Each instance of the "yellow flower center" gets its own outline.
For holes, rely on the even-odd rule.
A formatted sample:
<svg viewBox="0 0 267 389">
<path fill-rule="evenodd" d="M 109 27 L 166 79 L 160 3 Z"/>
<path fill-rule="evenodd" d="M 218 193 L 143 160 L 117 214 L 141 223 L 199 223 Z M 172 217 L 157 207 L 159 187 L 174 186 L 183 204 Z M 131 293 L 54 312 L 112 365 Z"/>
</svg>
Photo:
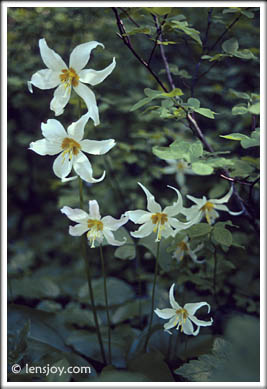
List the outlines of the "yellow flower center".
<svg viewBox="0 0 267 389">
<path fill-rule="evenodd" d="M 79 152 L 81 148 L 80 144 L 73 139 L 69 138 L 64 138 L 61 145 L 62 149 L 64 150 L 63 155 L 63 161 L 64 161 L 66 153 L 70 155 L 68 157 L 70 161 L 72 159 L 72 155 L 74 155 L 76 156 Z"/>
<path fill-rule="evenodd" d="M 183 308 L 181 308 L 176 310 L 177 318 L 177 322 L 178 324 L 177 329 L 178 331 L 180 326 L 181 328 L 181 332 L 183 332 L 183 326 L 186 320 L 189 315 L 187 310 Z"/>
<path fill-rule="evenodd" d="M 181 251 L 188 251 L 188 247 L 186 243 L 183 241 L 182 241 L 178 243 L 177 246 L 178 247 L 179 247 Z"/>
<path fill-rule="evenodd" d="M 185 167 L 184 163 L 180 161 L 180 162 L 177 163 L 177 168 L 178 170 L 182 170 L 183 171 Z"/>
<path fill-rule="evenodd" d="M 73 68 L 68 68 L 70 69 L 63 69 L 60 75 L 60 79 L 63 84 L 64 84 L 65 88 L 69 88 L 70 90 L 71 86 L 77 87 L 79 82 L 79 77 L 76 72 Z"/>
<path fill-rule="evenodd" d="M 151 217 L 152 223 L 155 224 L 155 227 L 153 231 L 156 233 L 157 231 L 157 236 L 156 241 L 159 241 L 161 238 L 161 232 L 163 228 L 164 230 L 164 225 L 168 220 L 167 214 L 158 212 L 158 213 L 153 214 Z"/>
<path fill-rule="evenodd" d="M 206 219 L 209 224 L 211 224 L 210 213 L 214 208 L 214 204 L 208 201 L 201 207 L 201 211 L 205 213 Z"/>
<path fill-rule="evenodd" d="M 95 247 L 94 243 L 97 238 L 100 239 L 102 236 L 103 227 L 103 223 L 99 220 L 92 219 L 88 219 L 87 223 L 89 230 L 87 233 L 87 237 L 90 242 L 91 246 L 91 248 L 93 248 Z"/>
</svg>

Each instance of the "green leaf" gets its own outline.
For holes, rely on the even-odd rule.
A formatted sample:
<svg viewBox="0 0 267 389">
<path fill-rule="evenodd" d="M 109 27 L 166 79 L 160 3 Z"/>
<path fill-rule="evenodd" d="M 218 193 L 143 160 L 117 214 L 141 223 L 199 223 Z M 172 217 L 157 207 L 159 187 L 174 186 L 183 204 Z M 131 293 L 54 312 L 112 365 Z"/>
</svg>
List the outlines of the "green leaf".
<svg viewBox="0 0 267 389">
<path fill-rule="evenodd" d="M 235 54 L 239 47 L 239 44 L 236 38 L 232 38 L 226 41 L 222 44 L 222 49 L 227 53 L 231 54 Z"/>
<path fill-rule="evenodd" d="M 164 361 L 164 356 L 160 353 L 156 351 L 140 355 L 134 359 L 129 362 L 129 370 L 131 371 L 140 373 L 148 376 L 151 382 L 173 382 L 174 379 L 168 366 Z"/>
<path fill-rule="evenodd" d="M 209 165 L 208 165 L 204 162 L 193 162 L 192 165 L 192 169 L 196 174 L 201 175 L 209 175 L 213 173 L 214 169 Z"/>
<path fill-rule="evenodd" d="M 192 143 L 189 148 L 190 160 L 192 162 L 194 161 L 203 155 L 203 147 L 201 142 L 199 141 L 195 141 L 197 142 Z"/>
<path fill-rule="evenodd" d="M 170 13 L 172 10 L 172 8 L 170 7 L 145 7 L 146 10 L 155 15 L 162 16 L 163 16 Z"/>
<path fill-rule="evenodd" d="M 236 58 L 237 57 L 243 59 L 257 59 L 257 57 L 248 49 L 245 49 L 237 51 L 233 54 Z"/>
<path fill-rule="evenodd" d="M 165 160 L 176 159 L 176 152 L 169 147 L 166 147 L 154 146 L 152 149 L 153 154 L 157 156 L 159 158 Z"/>
<path fill-rule="evenodd" d="M 161 268 L 165 271 L 170 271 L 173 260 L 170 252 L 167 250 L 170 244 L 170 239 L 162 239 L 161 241 L 159 253 L 159 264 Z M 156 233 L 153 233 L 148 236 L 139 240 L 138 245 L 140 245 L 146 247 L 152 254 L 154 258 L 156 258 L 157 246 L 157 242 L 155 242 L 156 237 Z"/>
<path fill-rule="evenodd" d="M 187 100 L 187 104 L 191 107 L 195 109 L 201 108 L 200 107 L 200 101 L 198 99 L 194 98 L 190 98 Z"/>
<path fill-rule="evenodd" d="M 216 113 L 207 108 L 196 108 L 198 109 L 194 109 L 194 111 L 204 116 L 209 118 L 214 119 L 214 114 L 216 114 Z"/>
<path fill-rule="evenodd" d="M 212 228 L 209 224 L 205 223 L 199 223 L 189 228 L 187 231 L 191 239 L 196 238 L 209 234 L 211 232 Z"/>
<path fill-rule="evenodd" d="M 239 141 L 245 139 L 249 139 L 249 137 L 243 134 L 239 133 L 233 133 L 225 135 L 220 135 L 220 137 L 231 140 L 235 140 Z"/>
<path fill-rule="evenodd" d="M 170 147 L 173 152 L 175 156 L 174 160 L 175 159 L 181 159 L 183 158 L 190 162 L 190 158 L 189 151 L 191 143 L 190 142 L 182 141 L 179 139 L 175 140 L 170 146 Z"/>
<path fill-rule="evenodd" d="M 139 27 L 141 28 L 136 28 L 124 34 L 121 35 L 125 36 L 138 34 L 140 33 L 149 35 L 151 34 L 151 30 L 148 28 L 143 28 Z"/>
<path fill-rule="evenodd" d="M 246 149 L 251 147 L 260 146 L 260 130 L 258 129 L 254 131 L 253 131 L 251 135 L 251 138 L 248 138 L 248 137 L 242 140 L 241 141 L 241 146 Z"/>
<path fill-rule="evenodd" d="M 250 175 L 255 169 L 255 167 L 253 166 L 251 166 L 251 164 L 245 160 L 241 160 L 243 159 L 239 160 L 235 160 L 234 166 L 233 169 L 230 174 L 231 177 L 245 177 Z"/>
<path fill-rule="evenodd" d="M 192 39 L 196 41 L 201 47 L 202 45 L 202 43 L 200 37 L 200 32 L 196 30 L 193 28 L 188 27 L 188 23 L 185 21 L 181 21 L 173 20 L 172 19 L 171 24 L 174 28 L 182 31 Z"/>
<path fill-rule="evenodd" d="M 230 231 L 224 228 L 219 226 L 217 227 L 215 226 L 213 230 L 213 237 L 216 241 L 218 243 L 222 245 L 229 246 L 231 246 L 232 242 L 232 235 Z"/>
<path fill-rule="evenodd" d="M 170 97 L 181 96 L 183 95 L 183 93 L 181 89 L 180 88 L 176 88 L 171 91 L 172 92 L 167 93 L 163 92 L 165 93 L 162 93 L 162 96 Z"/>
<path fill-rule="evenodd" d="M 238 106 L 234 106 L 232 109 L 232 114 L 235 115 L 243 115 L 247 113 L 248 113 L 248 108 L 247 108 L 243 106 L 237 105 Z"/>
<path fill-rule="evenodd" d="M 114 232 L 115 239 L 119 241 L 123 241 L 126 237 L 126 241 L 125 244 L 119 247 L 115 250 L 114 255 L 116 258 L 123 259 L 127 259 L 131 260 L 135 258 L 136 254 L 136 250 L 134 242 L 132 238 L 128 232 L 125 227 L 121 227 L 120 229 Z"/>
<path fill-rule="evenodd" d="M 248 111 L 253 114 L 258 115 L 260 114 L 260 102 L 258 102 L 252 105 L 248 108 Z"/>
<path fill-rule="evenodd" d="M 170 44 L 177 44 L 177 42 L 171 41 L 161 41 L 157 40 L 157 44 L 164 45 L 166 46 Z"/>
<path fill-rule="evenodd" d="M 136 110 L 140 108 L 151 101 L 152 101 L 152 98 L 146 97 L 148 98 L 145 98 L 141 100 L 132 106 L 130 109 L 131 112 Z"/>
</svg>

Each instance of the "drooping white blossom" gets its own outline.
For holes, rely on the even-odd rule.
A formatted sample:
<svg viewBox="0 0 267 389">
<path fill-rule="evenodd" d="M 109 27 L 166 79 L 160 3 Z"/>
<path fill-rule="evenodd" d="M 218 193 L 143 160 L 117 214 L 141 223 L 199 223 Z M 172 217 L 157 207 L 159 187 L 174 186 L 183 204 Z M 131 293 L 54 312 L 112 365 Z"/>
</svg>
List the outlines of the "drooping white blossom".
<svg viewBox="0 0 267 389">
<path fill-rule="evenodd" d="M 177 242 L 176 248 L 172 256 L 179 263 L 183 260 L 184 256 L 188 255 L 193 261 L 194 262 L 198 264 L 205 262 L 205 260 L 198 260 L 197 257 L 196 253 L 202 249 L 203 248 L 203 244 L 198 245 L 194 250 L 191 249 L 188 240 L 189 240 L 187 235 L 185 238 L 178 243 Z"/>
</svg>

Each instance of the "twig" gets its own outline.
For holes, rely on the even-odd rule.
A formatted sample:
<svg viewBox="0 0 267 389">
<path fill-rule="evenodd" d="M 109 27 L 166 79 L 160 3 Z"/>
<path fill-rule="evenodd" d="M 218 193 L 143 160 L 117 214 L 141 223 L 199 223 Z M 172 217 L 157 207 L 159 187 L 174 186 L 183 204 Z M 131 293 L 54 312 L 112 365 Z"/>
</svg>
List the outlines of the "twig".
<svg viewBox="0 0 267 389">
<path fill-rule="evenodd" d="M 223 38 L 226 33 L 232 28 L 237 21 L 241 18 L 242 14 L 240 14 L 240 15 L 235 18 L 237 19 L 234 19 L 234 20 L 225 30 L 218 38 L 216 41 L 208 51 L 209 52 L 211 52 Z"/>
<path fill-rule="evenodd" d="M 121 9 L 123 13 L 124 12 L 129 19 L 136 27 L 140 27 L 140 26 L 129 14 L 126 10 L 121 7 L 119 7 L 120 11 Z"/>
</svg>

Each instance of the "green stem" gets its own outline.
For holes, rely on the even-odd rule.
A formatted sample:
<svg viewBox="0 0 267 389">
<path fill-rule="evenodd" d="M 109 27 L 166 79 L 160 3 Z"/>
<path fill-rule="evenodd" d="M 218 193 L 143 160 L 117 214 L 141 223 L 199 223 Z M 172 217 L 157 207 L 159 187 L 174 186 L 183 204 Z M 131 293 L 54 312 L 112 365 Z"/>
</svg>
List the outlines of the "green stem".
<svg viewBox="0 0 267 389">
<path fill-rule="evenodd" d="M 148 329 L 147 335 L 144 347 L 145 351 L 146 351 L 147 346 L 151 331 L 152 324 L 154 311 L 154 307 L 155 291 L 156 283 L 158 268 L 158 263 L 160 247 L 160 242 L 161 241 L 157 242 L 157 246 L 156 259 L 154 275 L 153 286 L 152 292 L 151 311 Z"/>
<path fill-rule="evenodd" d="M 105 265 L 103 253 L 102 245 L 99 246 L 100 250 L 100 256 L 101 260 L 102 270 L 104 285 L 104 290 L 105 302 L 107 319 L 108 327 L 108 359 L 110 365 L 111 363 L 111 325 L 109 313 L 108 300 L 107 290 L 106 279 Z"/>
<path fill-rule="evenodd" d="M 94 319 L 96 327 L 97 335 L 100 347 L 103 363 L 106 364 L 106 359 L 103 344 L 98 321 L 95 304 L 93 291 L 92 282 L 91 271 L 90 264 L 88 259 L 88 244 L 87 240 L 86 235 L 82 235 L 82 247 L 83 257 L 85 264 L 86 271 L 88 284 L 89 292 L 91 303 Z M 82 210 L 83 208 L 83 185 L 82 180 L 79 176 L 79 184 L 80 202 L 80 206 Z"/>
</svg>

